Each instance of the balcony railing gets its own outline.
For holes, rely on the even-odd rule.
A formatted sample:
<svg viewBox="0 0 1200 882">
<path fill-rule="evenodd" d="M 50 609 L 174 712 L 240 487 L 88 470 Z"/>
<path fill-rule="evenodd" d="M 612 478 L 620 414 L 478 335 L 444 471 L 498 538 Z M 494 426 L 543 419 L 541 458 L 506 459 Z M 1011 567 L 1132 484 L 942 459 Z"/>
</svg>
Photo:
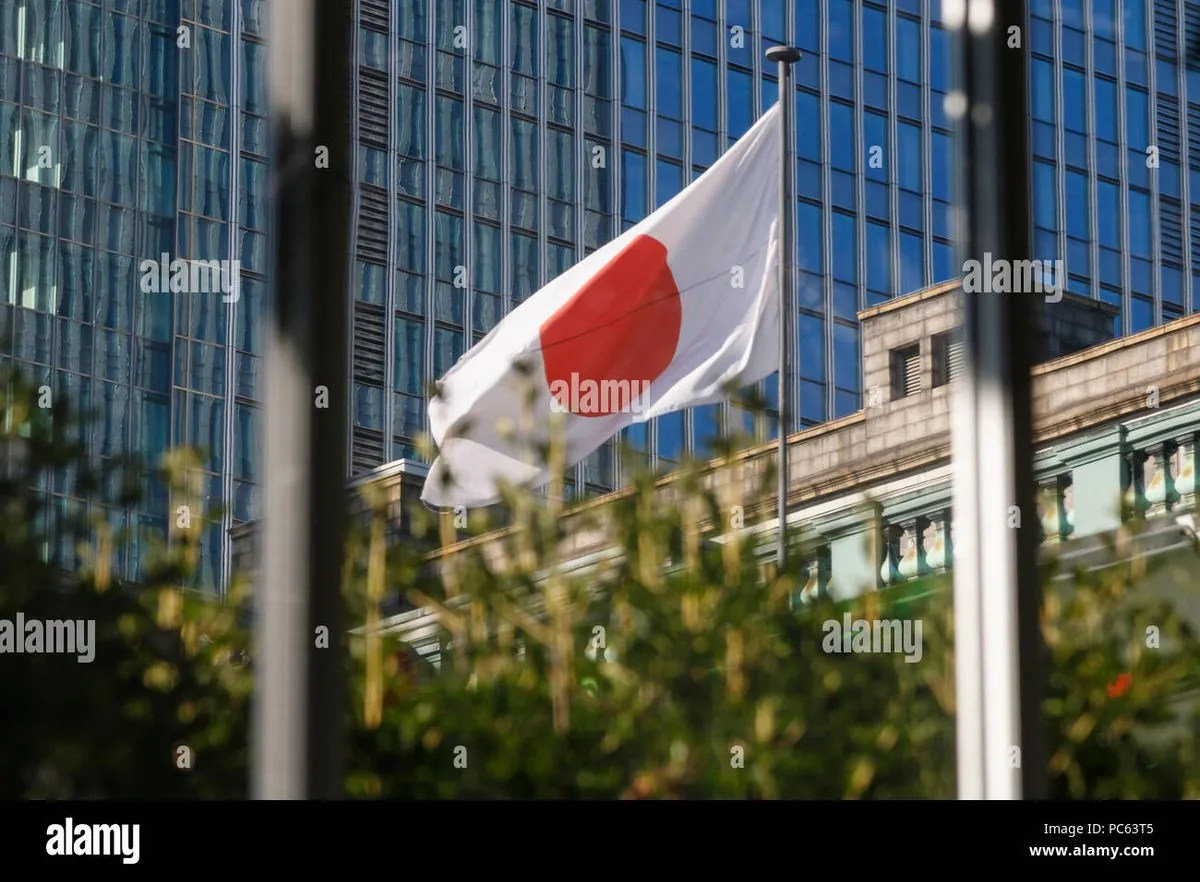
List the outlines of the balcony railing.
<svg viewBox="0 0 1200 882">
<path fill-rule="evenodd" d="M 1193 405 L 1145 418 L 1085 440 L 1081 449 L 1077 441 L 1039 455 L 1036 524 L 1042 547 L 1049 548 L 1081 535 L 1077 525 L 1077 481 L 1083 481 L 1085 521 L 1082 535 L 1093 535 L 1127 522 L 1195 511 L 1197 506 L 1196 483 L 1196 444 L 1200 422 L 1200 405 Z M 875 527 L 863 524 L 864 537 L 875 536 L 879 552 L 876 588 L 887 588 L 952 569 L 954 558 L 954 517 L 948 502 L 949 487 L 934 491 L 926 509 L 913 499 L 880 505 L 881 516 Z M 827 546 L 818 546 L 804 561 L 810 580 L 796 595 L 800 603 L 824 593 L 830 582 L 839 583 L 839 573 L 831 570 Z M 1024 528 L 1021 512 L 1009 512 L 1010 528 Z M 851 590 L 871 590 L 869 583 Z M 889 516 L 888 509 L 898 509 L 898 515 Z"/>
</svg>

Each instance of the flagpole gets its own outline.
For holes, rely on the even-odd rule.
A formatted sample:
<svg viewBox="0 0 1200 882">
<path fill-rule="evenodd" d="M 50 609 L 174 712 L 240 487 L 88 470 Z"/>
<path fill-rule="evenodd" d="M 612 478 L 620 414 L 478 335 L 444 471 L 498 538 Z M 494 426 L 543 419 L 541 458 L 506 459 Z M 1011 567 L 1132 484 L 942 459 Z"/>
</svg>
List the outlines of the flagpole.
<svg viewBox="0 0 1200 882">
<path fill-rule="evenodd" d="M 1042 605 L 1034 499 L 1031 373 L 1034 334 L 1032 294 L 992 297 L 962 293 L 964 372 L 956 389 L 952 415 L 953 506 L 956 523 L 953 582 L 958 796 L 964 800 L 1046 799 L 1047 758 L 1041 711 L 1045 677 L 1039 616 Z M 1027 1 L 999 3 L 994 14 L 976 15 L 982 4 L 944 4 L 944 23 L 952 42 L 956 79 L 951 106 L 958 141 L 957 234 L 960 261 L 991 253 L 1012 261 L 1028 259 L 1030 238 L 1027 64 L 1007 47 L 1012 30 L 1027 27 Z"/>
<path fill-rule="evenodd" d="M 308 0 L 292 0 L 285 15 L 270 15 L 269 57 L 271 106 L 274 125 L 274 266 L 270 330 L 265 357 L 264 517 L 261 523 L 262 552 L 254 601 L 256 666 L 252 727 L 251 793 L 255 799 L 340 799 L 345 795 L 343 727 L 344 670 L 341 631 L 346 441 L 346 329 L 352 160 L 348 101 L 351 77 L 344 60 L 352 41 L 350 13 L 343 4 Z M 330 406 L 314 405 L 314 389 L 328 389 Z"/>
<path fill-rule="evenodd" d="M 792 395 L 790 365 L 791 294 L 794 280 L 793 269 L 794 238 L 792 220 L 795 206 L 792 190 L 793 165 L 790 153 L 790 135 L 793 129 L 794 91 L 792 84 L 792 65 L 802 58 L 799 48 L 775 45 L 766 51 L 766 59 L 778 63 L 780 122 L 782 134 L 780 204 L 779 209 L 780 251 L 778 264 L 780 319 L 780 342 L 778 388 L 778 500 L 777 570 L 781 575 L 787 563 L 787 536 L 788 498 L 790 481 L 787 442 L 789 415 Z"/>
</svg>

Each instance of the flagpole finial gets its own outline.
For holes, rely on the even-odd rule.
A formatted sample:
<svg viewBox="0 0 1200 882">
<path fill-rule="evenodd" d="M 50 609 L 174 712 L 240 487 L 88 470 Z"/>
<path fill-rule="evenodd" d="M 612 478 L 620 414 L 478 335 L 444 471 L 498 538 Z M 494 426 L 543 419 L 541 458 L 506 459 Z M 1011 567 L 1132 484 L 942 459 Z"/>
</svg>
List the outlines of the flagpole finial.
<svg viewBox="0 0 1200 882">
<path fill-rule="evenodd" d="M 799 61 L 802 57 L 802 53 L 800 49 L 788 46 L 773 46 L 767 50 L 766 55 L 767 60 L 777 63 L 793 64 Z"/>
</svg>

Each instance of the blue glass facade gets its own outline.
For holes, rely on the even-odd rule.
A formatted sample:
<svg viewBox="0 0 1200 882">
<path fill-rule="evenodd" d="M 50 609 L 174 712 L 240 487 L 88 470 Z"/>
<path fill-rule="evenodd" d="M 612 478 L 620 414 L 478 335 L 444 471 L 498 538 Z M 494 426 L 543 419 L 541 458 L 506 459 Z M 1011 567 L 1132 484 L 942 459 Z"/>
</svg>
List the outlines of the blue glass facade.
<svg viewBox="0 0 1200 882">
<path fill-rule="evenodd" d="M 268 151 L 264 0 L 0 0 L 0 365 L 15 360 L 29 377 L 95 414 L 84 441 L 93 462 L 131 449 L 156 463 L 171 445 L 193 444 L 205 451 L 205 506 L 226 508 L 223 517 L 205 525 L 198 586 L 209 589 L 225 584 L 230 563 L 228 528 L 253 517 L 259 482 L 260 368 L 267 263 Z M 136 509 L 93 510 L 129 537 L 115 549 L 120 576 L 137 579 L 144 556 L 144 537 L 165 534 L 176 519 L 163 486 L 147 479 L 144 499 Z M 237 299 L 214 290 L 147 293 L 142 261 L 225 261 Z M 56 517 L 81 507 L 72 475 L 64 472 L 46 483 Z M 66 534 L 48 525 L 61 541 L 47 552 L 68 567 L 79 562 Z"/>
<path fill-rule="evenodd" d="M 944 100 L 952 90 L 951 51 L 938 0 L 657 0 L 444 0 L 393 0 L 360 29 L 360 82 L 378 82 L 396 113 L 368 137 L 365 101 L 360 99 L 360 232 L 370 226 L 365 197 L 397 208 L 374 256 L 358 250 L 354 440 L 356 471 L 408 455 L 425 425 L 421 390 L 521 300 L 566 267 L 643 218 L 706 169 L 777 97 L 775 69 L 762 58 L 769 45 L 791 41 L 805 52 L 796 72 L 797 239 L 795 429 L 852 413 L 862 406 L 859 309 L 958 275 L 951 239 L 954 139 Z M 1184 314 L 1200 295 L 1200 225 L 1192 226 L 1191 200 L 1200 200 L 1200 164 L 1183 174 L 1190 128 L 1200 126 L 1200 80 L 1181 63 L 1187 33 L 1200 32 L 1200 6 L 1175 0 L 1034 0 L 1019 48 L 1029 56 L 1035 257 L 1065 260 L 1070 288 L 1120 306 L 1116 333 L 1130 333 Z M 668 468 L 688 450 L 703 454 L 718 434 L 741 428 L 769 438 L 777 427 L 724 404 L 677 414 L 626 431 L 626 441 L 654 466 Z M 570 487 L 595 492 L 621 484 L 620 464 L 607 446 L 569 474 Z M 774 404 L 775 377 L 762 390 Z"/>
<path fill-rule="evenodd" d="M 796 325 L 794 429 L 852 413 L 863 404 L 858 310 L 957 274 L 950 236 L 954 142 L 944 103 L 953 86 L 940 0 L 355 0 L 354 169 L 351 473 L 415 454 L 416 439 L 426 430 L 425 387 L 538 287 L 660 206 L 707 168 L 777 97 L 775 70 L 762 56 L 772 44 L 792 42 L 805 52 L 796 70 Z M 206 534 L 204 580 L 221 584 L 231 564 L 227 528 L 254 518 L 260 478 L 262 310 L 266 299 L 268 144 L 263 0 L 0 0 L 0 363 L 10 359 L 99 413 L 86 441 L 94 458 L 131 448 L 152 457 L 176 443 L 208 449 L 208 501 L 228 511 Z M 1200 178 L 1187 145 L 1200 131 L 1200 75 L 1182 64 L 1188 35 L 1200 36 L 1200 4 L 1170 0 L 1033 0 L 1020 44 L 1029 61 L 1035 257 L 1065 260 L 1070 288 L 1120 306 L 1117 332 L 1130 333 L 1187 314 L 1200 299 Z M 740 428 L 770 438 L 776 425 L 722 404 L 673 415 L 627 430 L 625 441 L 655 468 L 669 468 L 688 452 L 705 453 L 719 434 Z M 188 260 L 239 260 L 239 301 L 200 294 L 146 295 L 139 290 L 138 263 L 165 253 Z M 568 489 L 581 494 L 620 486 L 625 476 L 610 443 L 571 471 Z M 115 525 L 164 531 L 170 514 L 162 488 L 152 487 L 140 509 L 107 513 Z M 46 488 L 62 511 L 75 504 L 69 475 Z M 141 547 L 131 539 L 120 565 L 134 576 Z"/>
<path fill-rule="evenodd" d="M 1070 287 L 1119 306 L 1118 333 L 1136 332 L 1190 312 L 1200 297 L 1197 274 L 1200 269 L 1200 228 L 1192 208 L 1200 202 L 1200 158 L 1189 160 L 1189 135 L 1200 138 L 1200 72 L 1186 70 L 1186 42 L 1200 34 L 1200 5 L 1169 0 L 1092 0 L 1091 4 L 1063 3 L 1060 8 L 1043 0 L 1034 4 L 1030 31 L 1034 172 L 1035 247 L 1040 256 L 1051 253 L 1066 259 Z"/>
<path fill-rule="evenodd" d="M 792 41 L 806 52 L 797 72 L 797 336 L 796 425 L 810 425 L 858 410 L 861 394 L 858 309 L 955 274 L 949 236 L 951 136 L 941 105 L 949 86 L 949 61 L 937 7 L 913 0 L 878 6 L 849 0 L 791 3 L 781 0 L 558 0 L 527 2 L 396 0 L 396 54 L 386 45 L 388 5 L 360 30 L 360 83 L 378 80 L 393 91 L 397 130 L 368 138 L 364 100 L 360 100 L 361 194 L 392 191 L 399 202 L 386 263 L 359 252 L 356 315 L 354 462 L 358 471 L 411 454 L 414 440 L 425 428 L 421 391 L 514 305 L 556 274 L 646 216 L 698 176 L 778 98 L 774 67 L 762 59 L 768 46 Z M 671 415 L 626 431 L 625 441 L 653 466 L 668 469 L 687 452 L 706 453 L 717 435 L 738 429 L 769 438 L 777 429 L 770 415 L 757 426 L 750 414 L 724 404 Z M 568 487 L 597 492 L 621 484 L 620 466 L 610 444 L 570 473 Z M 371 378 L 379 354 L 392 368 L 390 385 Z M 390 143 L 399 155 L 393 170 L 384 161 Z M 773 404 L 777 384 L 772 377 L 762 390 Z M 360 207 L 359 230 L 375 222 Z M 456 266 L 465 287 L 453 286 Z M 369 352 L 365 337 L 380 340 Z"/>
</svg>

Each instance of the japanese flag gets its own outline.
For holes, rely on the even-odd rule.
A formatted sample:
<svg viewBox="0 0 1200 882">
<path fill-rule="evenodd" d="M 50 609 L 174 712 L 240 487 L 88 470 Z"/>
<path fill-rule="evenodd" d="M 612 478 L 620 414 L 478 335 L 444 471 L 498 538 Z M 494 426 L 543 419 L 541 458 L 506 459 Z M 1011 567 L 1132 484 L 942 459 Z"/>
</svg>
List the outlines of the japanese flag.
<svg viewBox="0 0 1200 882">
<path fill-rule="evenodd" d="M 552 424 L 565 446 L 567 467 L 580 461 L 623 428 L 677 410 L 724 400 L 728 383 L 745 387 L 777 371 L 779 358 L 778 225 L 782 144 L 779 104 L 775 105 L 698 179 L 653 214 L 546 285 L 520 305 L 446 373 L 429 407 L 430 429 L 439 452 L 423 487 L 422 500 L 433 506 L 484 506 L 500 501 L 500 485 L 539 486 L 549 479 L 546 463 L 538 461 L 537 444 L 550 440 Z M 533 382 L 532 412 L 526 400 Z"/>
</svg>

